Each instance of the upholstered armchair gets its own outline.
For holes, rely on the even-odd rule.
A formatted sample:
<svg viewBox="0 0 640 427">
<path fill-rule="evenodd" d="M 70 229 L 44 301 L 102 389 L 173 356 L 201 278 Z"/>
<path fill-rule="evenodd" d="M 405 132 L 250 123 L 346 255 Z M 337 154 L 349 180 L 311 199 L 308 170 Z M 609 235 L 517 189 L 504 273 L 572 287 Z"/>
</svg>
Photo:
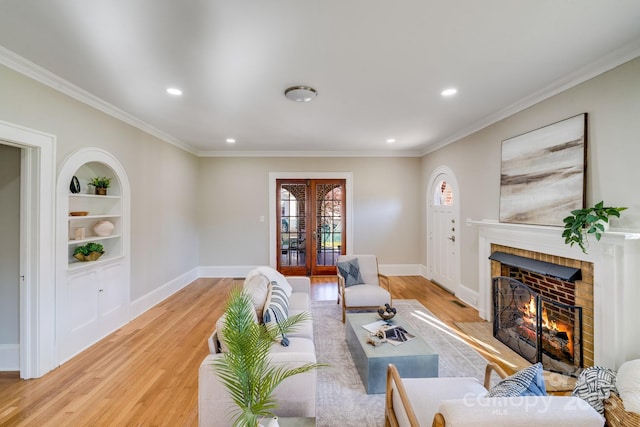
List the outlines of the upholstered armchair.
<svg viewBox="0 0 640 427">
<path fill-rule="evenodd" d="M 393 364 L 388 365 L 387 376 L 385 410 L 385 427 L 418 427 L 422 426 L 443 427 L 510 427 L 514 426 L 599 427 L 604 426 L 604 418 L 585 401 L 576 396 L 518 395 L 489 397 L 497 387 L 490 388 L 492 370 L 496 372 L 503 382 L 511 380 L 501 368 L 493 363 L 489 363 L 485 370 L 484 385 L 473 377 L 402 378 Z M 521 379 L 513 381 L 524 387 Z M 514 385 L 506 385 L 503 389 Z"/>
<path fill-rule="evenodd" d="M 337 263 L 338 287 L 338 304 L 342 303 L 342 322 L 345 322 L 346 311 L 350 309 L 375 309 L 387 303 L 391 305 L 392 301 L 389 277 L 379 274 L 377 258 L 375 255 L 341 255 L 338 259 Z M 384 281 L 386 290 L 382 285 Z"/>
</svg>

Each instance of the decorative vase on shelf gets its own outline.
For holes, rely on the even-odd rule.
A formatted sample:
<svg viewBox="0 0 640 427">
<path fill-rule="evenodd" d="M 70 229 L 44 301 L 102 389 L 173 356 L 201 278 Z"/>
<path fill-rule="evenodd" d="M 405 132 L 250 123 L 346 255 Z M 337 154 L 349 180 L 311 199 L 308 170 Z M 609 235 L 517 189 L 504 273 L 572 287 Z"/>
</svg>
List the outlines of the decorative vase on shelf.
<svg viewBox="0 0 640 427">
<path fill-rule="evenodd" d="M 275 416 L 268 422 L 267 427 L 279 427 L 278 417 L 276 416 Z"/>
<path fill-rule="evenodd" d="M 107 195 L 107 188 L 101 187 L 96 187 L 95 190 L 95 194 L 98 195 Z"/>
<path fill-rule="evenodd" d="M 70 184 L 70 189 L 71 193 L 76 194 L 80 193 L 81 189 L 81 187 L 78 178 L 75 176 L 73 176 L 71 181 Z"/>
<path fill-rule="evenodd" d="M 96 235 L 100 237 L 105 237 L 110 236 L 113 232 L 115 227 L 114 224 L 109 221 L 105 220 L 100 220 L 102 221 L 98 221 L 93 227 L 93 230 Z"/>
</svg>

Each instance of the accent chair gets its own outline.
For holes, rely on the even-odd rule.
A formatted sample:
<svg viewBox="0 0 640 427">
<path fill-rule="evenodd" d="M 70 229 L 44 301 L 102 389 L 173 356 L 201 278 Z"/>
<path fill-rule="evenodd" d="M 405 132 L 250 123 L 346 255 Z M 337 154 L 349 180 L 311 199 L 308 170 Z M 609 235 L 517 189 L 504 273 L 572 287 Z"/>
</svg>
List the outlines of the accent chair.
<svg viewBox="0 0 640 427">
<path fill-rule="evenodd" d="M 341 255 L 337 260 L 338 290 L 338 295 L 337 304 L 342 303 L 342 322 L 345 322 L 346 311 L 352 309 L 366 310 L 369 309 L 374 310 L 385 304 L 392 304 L 390 281 L 388 277 L 379 273 L 377 258 L 375 255 Z M 386 289 L 381 285 L 384 281 Z"/>
</svg>

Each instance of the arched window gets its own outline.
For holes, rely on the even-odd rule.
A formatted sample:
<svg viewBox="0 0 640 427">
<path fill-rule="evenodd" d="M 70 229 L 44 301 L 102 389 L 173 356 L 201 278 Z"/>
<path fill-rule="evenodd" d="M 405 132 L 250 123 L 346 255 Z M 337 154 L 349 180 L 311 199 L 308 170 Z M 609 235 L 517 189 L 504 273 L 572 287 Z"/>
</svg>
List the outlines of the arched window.
<svg viewBox="0 0 640 427">
<path fill-rule="evenodd" d="M 445 205 L 446 206 L 450 206 L 454 204 L 453 196 L 453 192 L 451 187 L 445 180 L 441 180 L 434 188 L 433 202 L 435 206 Z"/>
</svg>

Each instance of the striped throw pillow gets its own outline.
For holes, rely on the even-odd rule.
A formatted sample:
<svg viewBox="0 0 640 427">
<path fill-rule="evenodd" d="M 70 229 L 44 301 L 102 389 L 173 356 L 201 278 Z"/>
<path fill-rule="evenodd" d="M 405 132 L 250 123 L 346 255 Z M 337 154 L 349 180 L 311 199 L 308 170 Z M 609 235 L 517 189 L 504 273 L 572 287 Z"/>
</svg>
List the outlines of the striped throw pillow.
<svg viewBox="0 0 640 427">
<path fill-rule="evenodd" d="M 282 329 L 282 322 L 288 320 L 288 308 L 289 304 L 286 292 L 277 282 L 274 281 L 269 284 L 269 289 L 267 299 L 264 306 L 263 317 L 263 323 L 266 325 L 274 325 L 280 330 L 276 340 L 285 347 L 289 345 L 289 341 Z"/>
</svg>

